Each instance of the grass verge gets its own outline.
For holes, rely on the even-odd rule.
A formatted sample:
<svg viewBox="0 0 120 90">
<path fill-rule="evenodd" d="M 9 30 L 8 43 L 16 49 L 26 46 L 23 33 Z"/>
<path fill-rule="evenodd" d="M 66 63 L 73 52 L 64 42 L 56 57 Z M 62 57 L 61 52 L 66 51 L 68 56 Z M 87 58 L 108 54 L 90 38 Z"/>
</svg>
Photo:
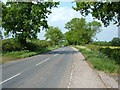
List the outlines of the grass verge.
<svg viewBox="0 0 120 90">
<path fill-rule="evenodd" d="M 115 60 L 110 59 L 106 56 L 104 54 L 100 53 L 97 51 L 93 51 L 83 46 L 73 46 L 76 48 L 84 55 L 86 59 L 92 66 L 94 68 L 98 70 L 103 71 L 110 74 L 110 73 L 113 74 L 117 74 L 118 72 L 119 65 L 118 65 L 113 61 Z"/>
<path fill-rule="evenodd" d="M 25 50 L 19 51 L 7 52 L 0 56 L 1 58 L 2 56 L 2 61 L 0 61 L 0 64 L 2 64 L 12 60 L 15 60 L 23 58 L 32 56 L 36 55 L 50 51 L 56 49 L 60 47 L 56 46 L 54 47 L 52 47 L 42 48 L 38 50 L 34 51 Z"/>
</svg>

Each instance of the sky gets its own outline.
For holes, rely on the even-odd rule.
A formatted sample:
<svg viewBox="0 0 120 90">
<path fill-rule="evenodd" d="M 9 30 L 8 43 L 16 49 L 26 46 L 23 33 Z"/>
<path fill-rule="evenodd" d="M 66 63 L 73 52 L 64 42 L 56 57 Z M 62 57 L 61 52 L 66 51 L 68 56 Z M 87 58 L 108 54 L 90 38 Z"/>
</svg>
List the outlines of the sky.
<svg viewBox="0 0 120 90">
<path fill-rule="evenodd" d="M 72 9 L 72 6 L 75 6 L 75 3 L 67 2 L 62 2 L 61 0 L 59 7 L 57 8 L 53 8 L 52 10 L 52 14 L 49 15 L 48 20 L 48 25 L 56 27 L 59 27 L 64 34 L 66 32 L 69 31 L 64 28 L 66 23 L 68 22 L 73 18 L 79 18 L 83 17 L 79 12 L 76 11 Z M 110 26 L 106 27 L 104 27 L 103 23 L 102 26 L 102 31 L 95 36 L 96 38 L 93 40 L 98 41 L 111 41 L 114 37 L 118 37 L 118 28 L 115 24 L 114 26 L 111 22 Z M 42 32 L 38 34 L 38 36 L 41 40 L 46 38 L 44 36 L 45 32 L 43 30 Z M 89 15 L 86 17 L 83 18 L 86 18 L 86 21 L 89 22 L 93 21 L 93 19 L 91 15 Z M 96 20 L 100 22 L 102 21 Z"/>
<path fill-rule="evenodd" d="M 48 20 L 48 25 L 50 26 L 57 27 L 64 33 L 68 31 L 69 30 L 67 30 L 64 28 L 66 23 L 68 22 L 73 18 L 82 18 L 83 16 L 78 12 L 72 9 L 72 6 L 75 6 L 75 3 L 71 3 L 71 1 L 69 0 L 63 0 L 61 1 L 60 2 L 60 6 L 59 4 L 58 8 L 52 8 L 52 12 L 48 17 L 47 22 Z M 96 41 L 109 41 L 113 39 L 114 37 L 118 37 L 118 28 L 115 24 L 114 26 L 112 23 L 107 27 L 104 27 L 102 24 L 102 31 L 95 36 L 97 39 L 93 39 Z M 44 40 L 46 38 L 44 37 L 45 31 L 41 31 L 41 32 L 37 34 L 37 35 L 40 40 Z M 85 18 L 87 22 L 89 22 L 93 21 L 93 19 L 91 15 L 90 14 L 86 17 L 83 18 Z M 59 0 L 55 0 L 57 1 Z M 97 21 L 99 21 L 98 19 Z"/>
</svg>

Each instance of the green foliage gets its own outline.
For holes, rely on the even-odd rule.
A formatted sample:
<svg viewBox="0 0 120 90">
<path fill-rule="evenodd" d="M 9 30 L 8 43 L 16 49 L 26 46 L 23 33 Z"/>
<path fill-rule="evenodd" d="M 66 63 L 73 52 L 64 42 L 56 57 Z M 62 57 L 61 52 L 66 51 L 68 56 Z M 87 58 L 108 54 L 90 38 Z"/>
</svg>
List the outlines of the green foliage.
<svg viewBox="0 0 120 90">
<path fill-rule="evenodd" d="M 34 51 L 42 49 L 40 48 L 45 48 L 51 46 L 50 42 L 43 40 L 27 40 L 26 45 L 27 46 L 22 45 L 18 40 L 19 39 L 13 38 L 9 39 L 2 40 L 2 49 L 5 54 L 5 52 L 18 51 L 25 50 Z"/>
<path fill-rule="evenodd" d="M 111 43 L 112 46 L 120 46 L 120 38 L 116 38 L 118 37 L 114 38 L 113 38 L 110 43 Z"/>
<path fill-rule="evenodd" d="M 64 36 L 63 35 L 60 29 L 57 27 L 53 28 L 55 27 L 50 26 L 49 29 L 48 31 L 47 29 L 45 36 L 47 41 L 49 39 L 53 44 L 54 45 L 59 45 L 62 41 Z"/>
<path fill-rule="evenodd" d="M 51 8 L 54 7 L 58 7 L 56 6 L 60 3 L 56 2 L 37 2 L 37 4 L 36 4 L 32 2 L 7 2 L 6 4 L 2 4 L 2 26 L 5 30 L 6 32 L 5 34 L 7 35 L 12 33 L 13 35 L 13 36 L 17 37 L 22 44 L 26 44 L 26 40 L 27 38 L 31 39 L 33 38 L 37 38 L 37 33 L 40 32 L 40 28 L 43 29 L 49 28 L 48 27 L 47 21 L 46 19 L 51 12 Z"/>
<path fill-rule="evenodd" d="M 90 43 L 92 40 L 92 36 L 93 38 L 96 34 L 97 33 L 100 31 L 101 24 L 99 22 L 95 21 L 87 23 L 84 18 L 74 18 L 71 20 L 66 24 L 65 23 L 65 28 L 69 30 L 69 31 L 65 33 L 65 41 L 66 39 L 71 46 L 73 44 L 74 45 Z"/>
<path fill-rule="evenodd" d="M 0 30 L 0 39 L 3 39 L 2 32 Z"/>
<path fill-rule="evenodd" d="M 114 49 L 113 47 L 113 49 L 109 47 L 105 47 L 107 48 L 94 45 L 92 45 L 88 44 L 90 45 L 85 45 L 85 46 L 95 52 L 96 51 L 97 51 L 104 54 L 108 57 L 112 59 L 112 61 L 114 61 L 118 64 L 120 64 L 120 48 L 119 48 Z"/>
<path fill-rule="evenodd" d="M 116 63 L 110 59 L 108 58 L 103 54 L 96 51 L 89 50 L 86 48 L 84 48 L 80 46 L 74 46 L 81 51 L 79 52 L 83 52 L 82 53 L 85 57 L 88 62 L 90 62 L 90 63 L 95 69 L 106 72 L 107 73 L 119 73 L 117 72 L 118 70 L 118 65 L 116 65 Z"/>
<path fill-rule="evenodd" d="M 58 45 L 56 48 L 55 46 L 53 47 L 49 46 L 51 47 L 49 47 L 38 49 L 35 51 L 24 50 L 20 51 L 15 51 L 3 53 L 2 58 L 2 62 L 0 62 L 0 64 L 5 63 L 9 61 L 14 60 L 19 58 L 23 58 L 28 57 L 42 53 L 44 53 L 54 49 L 59 48 Z"/>
<path fill-rule="evenodd" d="M 2 40 L 2 50 L 3 52 L 7 52 L 16 51 L 23 50 L 25 48 L 16 40 L 18 39 L 11 38 L 13 39 L 8 39 Z"/>
<path fill-rule="evenodd" d="M 108 56 L 110 58 L 114 59 L 118 65 L 119 63 L 120 65 L 120 49 L 116 49 L 106 48 L 101 48 L 99 51 L 104 54 Z"/>
<path fill-rule="evenodd" d="M 99 19 L 97 20 L 101 20 L 105 26 L 107 26 L 111 23 L 109 22 L 114 22 L 115 25 L 116 23 L 119 27 L 120 23 L 120 11 L 119 10 L 120 6 L 120 2 L 104 2 L 106 3 L 102 2 L 76 2 L 76 7 L 73 7 L 74 10 L 78 11 L 84 16 L 88 15 L 89 13 L 92 14 L 93 17 Z"/>
<path fill-rule="evenodd" d="M 112 44 L 110 42 L 102 41 L 95 41 L 90 43 L 96 45 L 101 46 L 110 46 Z"/>
</svg>

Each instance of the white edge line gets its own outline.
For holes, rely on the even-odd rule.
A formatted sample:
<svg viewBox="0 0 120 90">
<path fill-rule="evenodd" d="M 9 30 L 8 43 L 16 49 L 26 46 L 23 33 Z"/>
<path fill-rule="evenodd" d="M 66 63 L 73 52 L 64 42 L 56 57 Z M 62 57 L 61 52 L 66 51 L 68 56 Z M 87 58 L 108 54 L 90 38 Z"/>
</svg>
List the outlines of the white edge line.
<svg viewBox="0 0 120 90">
<path fill-rule="evenodd" d="M 2 84 L 16 77 L 20 75 L 22 73 L 19 73 L 15 75 L 1 82 L 0 83 L 1 84 Z"/>
<path fill-rule="evenodd" d="M 41 64 L 50 59 L 51 58 L 48 58 L 43 61 L 35 65 L 36 66 L 40 65 Z"/>
</svg>

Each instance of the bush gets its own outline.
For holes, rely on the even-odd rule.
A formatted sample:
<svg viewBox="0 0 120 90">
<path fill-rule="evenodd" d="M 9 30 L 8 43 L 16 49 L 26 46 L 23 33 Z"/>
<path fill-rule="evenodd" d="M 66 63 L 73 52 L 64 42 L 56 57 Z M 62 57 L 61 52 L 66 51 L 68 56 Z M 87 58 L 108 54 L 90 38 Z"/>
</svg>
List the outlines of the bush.
<svg viewBox="0 0 120 90">
<path fill-rule="evenodd" d="M 91 42 L 91 44 L 101 46 L 110 46 L 112 44 L 110 42 L 102 41 L 97 41 L 99 42 L 95 41 L 97 42 Z"/>
<path fill-rule="evenodd" d="M 21 45 L 19 41 L 18 43 L 18 40 L 14 38 L 10 38 L 12 39 L 8 39 L 2 40 L 2 46 L 3 54 L 5 52 L 18 51 L 25 50 L 34 51 L 42 49 L 40 48 L 45 48 L 51 45 L 49 41 L 41 40 L 27 40 L 27 41 L 26 45 Z"/>
<path fill-rule="evenodd" d="M 39 47 L 35 44 L 31 42 L 27 42 L 26 47 L 25 49 L 31 51 L 36 51 L 38 48 Z"/>
<path fill-rule="evenodd" d="M 3 52 L 9 52 L 14 51 L 18 51 L 23 49 L 22 45 L 15 39 L 11 38 L 12 39 L 8 39 L 2 40 L 2 48 Z"/>
<path fill-rule="evenodd" d="M 118 38 L 116 37 L 112 39 L 111 44 L 113 46 L 120 46 L 120 38 Z"/>
<path fill-rule="evenodd" d="M 34 40 L 36 41 L 31 41 L 31 43 L 33 43 L 39 48 L 45 48 L 49 46 L 51 46 L 49 41 L 41 40 Z"/>
<path fill-rule="evenodd" d="M 48 41 L 42 40 L 39 42 L 40 47 L 43 48 L 50 46 L 50 43 Z"/>
<path fill-rule="evenodd" d="M 104 54 L 108 57 L 112 59 L 118 64 L 120 64 L 120 48 L 116 48 L 112 47 L 114 48 L 107 46 L 109 47 L 105 46 L 107 47 L 93 45 L 89 44 L 90 45 L 86 45 L 84 46 L 92 50 L 93 51 L 97 51 Z"/>
<path fill-rule="evenodd" d="M 119 65 L 120 63 L 120 49 L 116 49 L 106 48 L 101 48 L 99 51 L 104 54 L 108 56 L 108 57 L 114 59 Z"/>
<path fill-rule="evenodd" d="M 94 51 L 99 51 L 100 47 L 101 46 L 98 46 L 90 44 L 88 44 L 84 45 L 84 46 Z"/>
</svg>

